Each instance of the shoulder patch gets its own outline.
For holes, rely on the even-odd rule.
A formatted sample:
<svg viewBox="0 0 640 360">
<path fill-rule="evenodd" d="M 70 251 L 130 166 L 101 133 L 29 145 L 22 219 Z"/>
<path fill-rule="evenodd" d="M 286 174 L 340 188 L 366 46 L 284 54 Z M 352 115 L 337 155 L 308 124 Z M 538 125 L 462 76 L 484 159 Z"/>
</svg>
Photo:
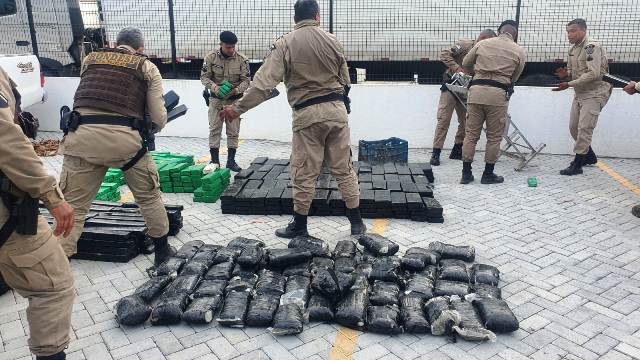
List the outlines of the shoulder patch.
<svg viewBox="0 0 640 360">
<path fill-rule="evenodd" d="M 589 44 L 585 46 L 585 50 L 588 55 L 592 55 L 595 49 L 595 45 L 593 44 Z"/>
</svg>

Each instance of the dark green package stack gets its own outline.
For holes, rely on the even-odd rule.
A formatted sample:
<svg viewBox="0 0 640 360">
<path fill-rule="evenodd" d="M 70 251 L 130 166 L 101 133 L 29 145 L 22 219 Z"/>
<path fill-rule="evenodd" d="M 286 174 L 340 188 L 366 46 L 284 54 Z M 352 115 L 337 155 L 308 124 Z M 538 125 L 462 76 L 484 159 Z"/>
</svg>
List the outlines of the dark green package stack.
<svg viewBox="0 0 640 360">
<path fill-rule="evenodd" d="M 201 179 L 203 175 L 203 170 L 206 165 L 204 164 L 195 164 L 197 165 L 192 165 L 181 170 L 181 174 L 180 179 L 185 193 L 194 193 L 195 189 L 201 186 Z"/>
<path fill-rule="evenodd" d="M 96 200 L 116 202 L 120 200 L 121 195 L 119 189 L 120 184 L 116 183 L 111 183 L 103 182 L 96 196 Z"/>
<path fill-rule="evenodd" d="M 198 188 L 194 191 L 194 202 L 215 203 L 220 197 L 220 196 L 229 184 L 231 175 L 229 170 L 225 168 L 220 168 L 214 172 L 206 175 L 201 179 L 202 186 Z"/>
<path fill-rule="evenodd" d="M 123 171 L 119 169 L 111 168 L 109 168 L 103 180 L 103 183 L 115 183 L 119 185 L 117 186 L 121 186 L 125 184 L 125 180 Z"/>
<path fill-rule="evenodd" d="M 190 178 L 188 179 L 183 179 L 182 174 L 182 170 L 189 167 L 194 164 L 193 155 L 176 154 L 167 152 L 153 152 L 152 155 L 158 170 L 160 184 L 162 192 L 167 193 L 173 193 L 192 192 L 194 187 Z"/>
</svg>

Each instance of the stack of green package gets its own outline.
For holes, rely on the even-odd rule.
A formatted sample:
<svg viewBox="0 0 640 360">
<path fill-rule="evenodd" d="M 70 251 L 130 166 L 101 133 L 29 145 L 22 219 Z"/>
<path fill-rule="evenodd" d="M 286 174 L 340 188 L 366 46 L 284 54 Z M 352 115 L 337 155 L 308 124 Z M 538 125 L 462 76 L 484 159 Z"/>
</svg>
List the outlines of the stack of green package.
<svg viewBox="0 0 640 360">
<path fill-rule="evenodd" d="M 182 171 L 194 164 L 193 156 L 191 155 L 176 154 L 165 152 L 154 152 L 152 155 L 158 169 L 160 183 L 162 192 L 167 193 L 172 193 L 193 192 L 195 188 L 190 176 L 188 179 L 182 177 Z"/>
<path fill-rule="evenodd" d="M 119 201 L 121 195 L 119 191 L 119 183 L 109 183 L 105 182 L 101 184 L 101 186 L 96 196 L 96 200 L 105 201 L 110 201 L 112 202 Z"/>
<path fill-rule="evenodd" d="M 180 175 L 180 180 L 185 193 L 194 193 L 195 189 L 201 186 L 201 179 L 203 175 L 203 170 L 206 165 L 204 164 L 195 164 L 197 165 L 192 165 L 181 170 Z"/>
<path fill-rule="evenodd" d="M 231 175 L 229 169 L 221 168 L 202 177 L 201 182 L 202 186 L 197 188 L 194 192 L 194 202 L 215 203 L 220 197 L 220 196 L 229 184 Z"/>
<path fill-rule="evenodd" d="M 122 170 L 113 168 L 109 168 L 103 180 L 103 183 L 114 183 L 118 184 L 118 186 L 124 185 L 125 183 L 124 174 Z"/>
</svg>

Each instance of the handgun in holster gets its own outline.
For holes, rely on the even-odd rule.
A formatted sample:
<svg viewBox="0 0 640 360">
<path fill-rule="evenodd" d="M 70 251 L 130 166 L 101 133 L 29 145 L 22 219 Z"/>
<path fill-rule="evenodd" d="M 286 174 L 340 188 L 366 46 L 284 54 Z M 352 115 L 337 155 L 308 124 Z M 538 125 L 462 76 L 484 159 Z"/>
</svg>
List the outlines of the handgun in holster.
<svg viewBox="0 0 640 360">
<path fill-rule="evenodd" d="M 39 208 L 39 200 L 31 197 L 26 193 L 17 188 L 5 175 L 0 172 L 0 196 L 5 206 L 8 208 L 11 220 L 15 221 L 15 230 L 18 234 L 25 235 L 36 235 L 38 222 Z"/>
<path fill-rule="evenodd" d="M 69 131 L 74 132 L 76 131 L 80 124 L 80 114 L 76 111 L 71 111 L 67 106 L 63 106 L 60 111 L 60 130 L 63 131 L 64 135 L 67 135 Z"/>
<path fill-rule="evenodd" d="M 351 112 L 351 100 L 349 96 L 349 94 L 351 87 L 349 86 L 344 86 L 344 92 L 343 101 L 345 105 L 348 114 L 352 113 Z"/>
<path fill-rule="evenodd" d="M 202 93 L 202 95 L 204 99 L 206 106 L 209 107 L 209 105 L 211 94 L 207 88 L 205 88 Z"/>
</svg>

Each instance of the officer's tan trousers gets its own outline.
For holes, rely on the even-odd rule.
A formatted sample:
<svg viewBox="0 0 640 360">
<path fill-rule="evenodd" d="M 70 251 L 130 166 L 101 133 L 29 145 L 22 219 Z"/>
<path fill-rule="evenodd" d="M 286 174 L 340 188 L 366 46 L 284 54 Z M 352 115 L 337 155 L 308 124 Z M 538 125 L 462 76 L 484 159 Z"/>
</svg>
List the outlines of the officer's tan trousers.
<svg viewBox="0 0 640 360">
<path fill-rule="evenodd" d="M 219 148 L 220 145 L 222 129 L 224 121 L 219 118 L 218 114 L 222 107 L 233 103 L 233 101 L 224 101 L 214 98 L 210 98 L 208 114 L 209 120 L 209 148 Z M 238 148 L 239 144 L 239 135 L 241 118 L 237 118 L 226 122 L 227 148 Z"/>
<path fill-rule="evenodd" d="M 498 158 L 500 151 L 500 146 L 507 119 L 508 111 L 508 106 L 502 106 L 478 104 L 467 104 L 466 133 L 463 146 L 463 162 L 472 162 L 474 158 L 477 143 L 481 134 L 483 125 L 486 121 L 486 137 L 485 162 L 491 164 L 495 164 Z"/>
<path fill-rule="evenodd" d="M 455 138 L 455 144 L 460 144 L 464 142 L 465 132 L 466 111 L 463 104 L 459 102 L 451 92 L 447 90 L 442 92 L 439 101 L 437 113 L 437 124 L 434 137 L 433 146 L 434 149 L 442 149 L 444 145 L 454 110 L 456 112 L 458 120 L 458 126 Z"/>
<path fill-rule="evenodd" d="M 350 130 L 348 124 L 331 121 L 316 123 L 293 133 L 290 171 L 293 187 L 294 212 L 303 215 L 308 215 L 311 203 L 315 193 L 316 181 L 321 172 L 321 168 L 324 162 L 336 180 L 347 208 L 352 209 L 359 206 L 359 195 L 358 180 L 352 165 L 350 143 Z"/>
<path fill-rule="evenodd" d="M 575 141 L 574 152 L 577 154 L 586 154 L 591 145 L 593 133 L 596 126 L 601 111 L 608 101 L 608 98 L 593 98 L 581 100 L 574 98 L 572 105 L 570 116 L 570 134 Z"/>
<path fill-rule="evenodd" d="M 109 167 L 121 168 L 125 163 L 99 159 L 85 159 L 74 156 L 65 155 L 63 163 L 60 181 L 60 187 L 67 201 L 75 209 L 75 221 L 73 230 L 69 237 L 62 239 L 62 247 L 69 257 L 77 252 L 77 243 L 83 229 L 86 216 Z M 147 153 L 134 166 L 124 173 L 126 182 L 132 192 L 148 227 L 148 235 L 152 237 L 161 237 L 167 234 L 169 229 L 168 218 L 162 200 L 159 182 L 159 176 L 151 155 Z"/>
<path fill-rule="evenodd" d="M 47 356 L 56 354 L 64 350 L 68 345 L 70 341 L 71 318 L 75 296 L 73 276 L 67 259 L 64 252 L 45 219 L 41 215 L 39 218 L 37 235 L 33 236 L 20 235 L 14 232 L 0 250 L 0 272 L 8 286 L 12 288 L 19 294 L 28 299 L 29 304 L 26 311 L 30 330 L 30 337 L 28 342 L 31 352 L 38 356 Z"/>
</svg>

